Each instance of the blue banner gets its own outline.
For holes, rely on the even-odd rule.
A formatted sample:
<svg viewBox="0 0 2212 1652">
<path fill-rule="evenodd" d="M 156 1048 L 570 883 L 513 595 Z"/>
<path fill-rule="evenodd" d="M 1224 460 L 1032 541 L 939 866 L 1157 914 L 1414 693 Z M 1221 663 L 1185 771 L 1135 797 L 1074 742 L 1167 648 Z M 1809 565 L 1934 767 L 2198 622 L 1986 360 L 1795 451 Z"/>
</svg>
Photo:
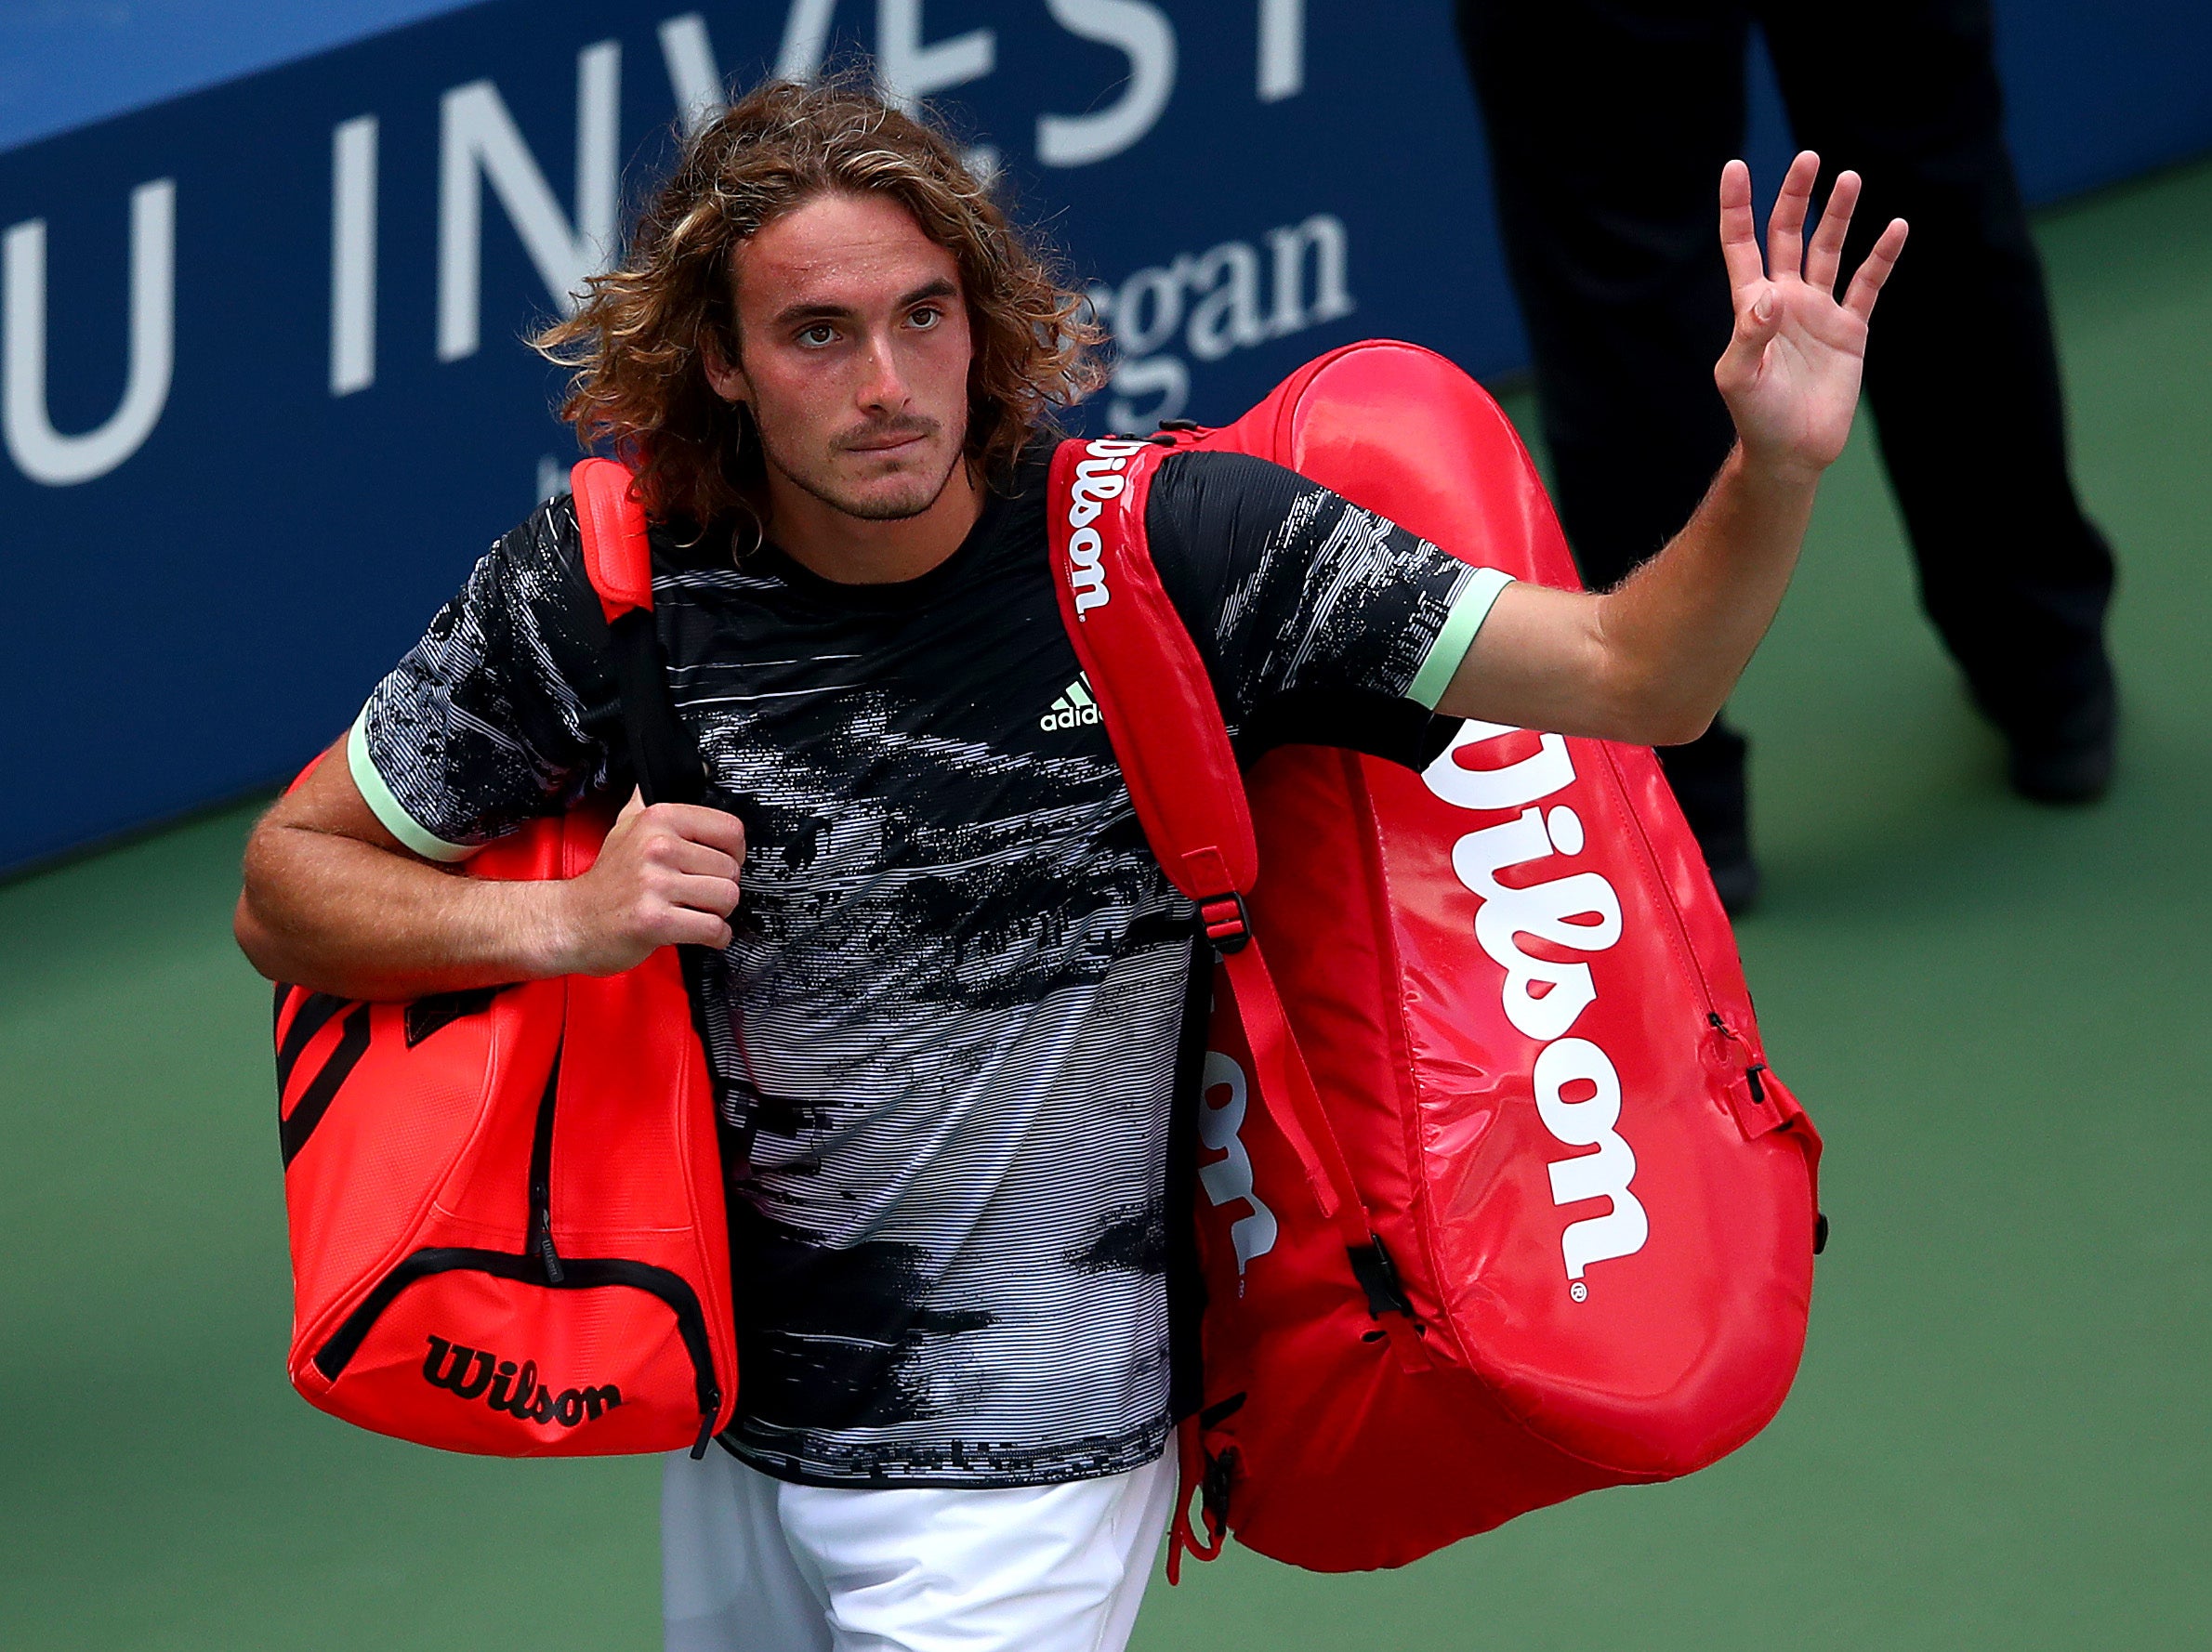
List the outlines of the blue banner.
<svg viewBox="0 0 2212 1652">
<path fill-rule="evenodd" d="M 1233 415 L 1299 362 L 1334 344 L 1375 334 L 1412 337 L 1444 351 L 1480 375 L 1515 368 L 1523 358 L 1491 224 L 1485 169 L 1443 3 L 1356 7 L 1340 0 L 756 0 L 691 10 L 495 1 L 0 156 L 0 554 L 18 618 L 13 645 L 0 655 L 0 872 L 281 779 L 343 727 L 475 557 L 554 486 L 576 454 L 549 413 L 559 380 L 520 338 L 602 263 L 632 203 L 671 154 L 678 125 L 728 80 L 810 71 L 847 48 L 874 54 L 887 85 L 943 102 L 1023 216 L 1065 249 L 1117 338 L 1114 383 L 1086 416 L 1102 426 Z M 2157 6 L 2166 35 L 2113 46 L 2122 7 L 2011 7 L 2007 67 L 2064 95 L 2031 103 L 2022 164 L 2032 185 L 2074 187 L 2212 144 L 2200 94 L 2212 21 L 2175 20 Z M 2072 64 L 2015 62 L 2026 14 L 2048 13 Z M 1758 140 L 1770 174 L 1782 139 L 1770 96 Z M 2090 145 L 2070 107 L 2100 111 Z"/>
</svg>

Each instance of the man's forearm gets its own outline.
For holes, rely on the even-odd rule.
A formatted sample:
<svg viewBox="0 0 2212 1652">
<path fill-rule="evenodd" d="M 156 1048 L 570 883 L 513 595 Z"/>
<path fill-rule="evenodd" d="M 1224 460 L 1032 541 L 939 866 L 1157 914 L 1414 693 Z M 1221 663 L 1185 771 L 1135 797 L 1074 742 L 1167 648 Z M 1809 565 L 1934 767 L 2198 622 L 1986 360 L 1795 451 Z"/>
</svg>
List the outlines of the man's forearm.
<svg viewBox="0 0 2212 1652">
<path fill-rule="evenodd" d="M 249 841 L 234 929 L 241 948 L 263 976 L 349 998 L 401 999 L 567 974 L 609 975 L 633 967 L 663 945 L 729 946 L 744 848 L 743 824 L 720 810 L 688 805 L 633 802 L 617 817 L 590 869 L 577 877 L 533 881 L 479 880 L 439 868 L 406 852 L 364 800 L 338 746 L 262 819 Z"/>
<path fill-rule="evenodd" d="M 1818 472 L 1781 470 L 1747 459 L 1740 449 L 1731 453 L 1689 523 L 1665 548 L 1612 592 L 1595 596 L 1517 583 L 1502 591 L 1436 708 L 1442 714 L 1639 744 L 1674 744 L 1696 738 L 1718 711 L 1776 611 L 1796 562 L 1811 505 Z"/>
<path fill-rule="evenodd" d="M 234 923 L 238 940 L 257 968 L 267 977 L 351 998 L 400 999 L 562 974 L 558 885 L 470 879 L 348 836 L 309 827 L 266 822 L 248 846 L 245 885 Z"/>
<path fill-rule="evenodd" d="M 1818 473 L 1753 461 L 1740 446 L 1732 451 L 1689 524 L 1661 552 L 1597 602 L 1597 620 L 1613 701 L 1643 743 L 1679 743 L 1697 737 L 1717 715 L 1771 623 L 1797 563 L 1817 490 Z"/>
<path fill-rule="evenodd" d="M 1870 314 L 1907 237 L 1903 219 L 1889 222 L 1837 299 L 1840 261 L 1861 183 L 1855 172 L 1839 173 L 1810 243 L 1804 236 L 1820 165 L 1810 151 L 1792 162 L 1771 216 L 1763 252 L 1752 218 L 1750 172 L 1740 160 L 1723 167 L 1719 196 L 1721 244 L 1735 324 L 1713 375 L 1740 439 L 1690 524 L 1658 555 L 1613 591 L 1594 597 L 1518 585 L 1502 591 L 1436 708 L 1450 715 L 1650 744 L 1686 743 L 1709 727 L 1771 621 L 1797 558 L 1820 474 L 1844 452 L 1857 405 Z"/>
</svg>

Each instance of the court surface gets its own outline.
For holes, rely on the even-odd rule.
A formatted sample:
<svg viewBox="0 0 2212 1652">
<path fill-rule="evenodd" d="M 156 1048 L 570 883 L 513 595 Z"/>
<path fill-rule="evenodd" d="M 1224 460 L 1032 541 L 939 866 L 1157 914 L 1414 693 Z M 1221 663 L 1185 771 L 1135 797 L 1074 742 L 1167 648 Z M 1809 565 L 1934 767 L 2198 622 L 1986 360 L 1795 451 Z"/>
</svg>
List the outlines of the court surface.
<svg viewBox="0 0 2212 1652">
<path fill-rule="evenodd" d="M 1239 1553 L 1151 1597 L 1136 1640 L 1142 1652 L 1264 1647 L 1636 1649 L 2178 1648 L 2207 1645 L 2212 1411 L 2212 1015 L 2207 1015 L 2212 669 L 2212 164 L 2116 190 L 2041 217 L 2073 397 L 2081 483 L 2124 564 L 2115 633 L 2127 715 L 2122 780 L 2105 806 L 2067 814 L 2018 804 L 1911 598 L 1909 568 L 1864 426 L 1825 490 L 1804 570 L 1736 705 L 1753 738 L 1769 903 L 1741 934 L 1771 1055 L 1827 1133 L 1824 1199 L 1834 1222 L 1804 1373 L 1779 1421 L 1737 1456 L 1683 1484 L 1586 1497 L 1392 1574 L 1321 1579 Z M 282 1372 L 288 1308 L 264 990 L 230 947 L 227 918 L 247 811 L 231 811 L 0 890 L 0 1645 L 11 1649 L 645 1649 L 658 1645 L 653 1462 L 507 1463 L 447 1457 L 348 1430 L 292 1397 Z"/>
</svg>

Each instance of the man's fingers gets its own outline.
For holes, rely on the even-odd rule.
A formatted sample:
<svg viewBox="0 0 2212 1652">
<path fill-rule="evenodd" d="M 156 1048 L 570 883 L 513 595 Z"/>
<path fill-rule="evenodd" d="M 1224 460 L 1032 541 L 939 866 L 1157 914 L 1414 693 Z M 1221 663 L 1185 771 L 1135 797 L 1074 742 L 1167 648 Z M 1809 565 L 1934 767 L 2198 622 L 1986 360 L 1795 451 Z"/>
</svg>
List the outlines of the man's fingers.
<svg viewBox="0 0 2212 1652">
<path fill-rule="evenodd" d="M 739 860 L 743 858 L 744 847 L 744 827 L 737 817 L 723 810 L 694 805 L 659 804 L 648 811 L 654 824 L 665 825 L 681 839 L 713 847 Z"/>
<path fill-rule="evenodd" d="M 654 836 L 645 845 L 644 855 L 649 863 L 678 873 L 735 880 L 742 863 L 739 859 L 718 848 L 675 835 L 671 833 Z"/>
<path fill-rule="evenodd" d="M 1908 226 L 1903 218 L 1895 218 L 1887 226 L 1851 280 L 1843 303 L 1844 308 L 1855 313 L 1863 321 L 1869 319 L 1880 291 L 1895 266 L 1907 239 Z"/>
<path fill-rule="evenodd" d="M 710 911 L 688 909 L 670 909 L 656 926 L 658 942 L 663 945 L 701 945 L 718 951 L 729 946 L 732 938 L 732 930 L 724 918 Z"/>
<path fill-rule="evenodd" d="M 732 879 L 675 873 L 652 885 L 653 894 L 670 907 L 711 913 L 725 919 L 739 905 L 740 892 L 738 883 Z"/>
<path fill-rule="evenodd" d="M 1737 294 L 1735 326 L 1729 344 L 1715 369 L 1716 383 L 1725 394 L 1758 378 L 1765 347 L 1779 329 L 1782 308 L 1774 285 L 1762 282 L 1755 291 Z"/>
<path fill-rule="evenodd" d="M 1719 236 L 1731 287 L 1735 293 L 1765 280 L 1766 269 L 1758 243 L 1753 215 L 1750 174 L 1745 162 L 1731 159 L 1724 167 L 1719 189 Z"/>
<path fill-rule="evenodd" d="M 1824 293 L 1833 294 L 1839 270 L 1842 252 L 1861 188 L 1861 179 L 1857 173 L 1848 170 L 1837 176 L 1806 255 L 1804 280 Z"/>
<path fill-rule="evenodd" d="M 1813 151 L 1799 151 L 1786 173 L 1770 217 L 1767 244 L 1768 266 L 1772 279 L 1779 280 L 1802 274 L 1802 229 L 1808 216 L 1813 187 L 1818 176 L 1819 161 Z"/>
<path fill-rule="evenodd" d="M 646 809 L 646 806 L 642 796 L 641 789 L 634 788 L 633 792 L 619 812 L 615 824 L 619 826 L 625 824 Z"/>
</svg>

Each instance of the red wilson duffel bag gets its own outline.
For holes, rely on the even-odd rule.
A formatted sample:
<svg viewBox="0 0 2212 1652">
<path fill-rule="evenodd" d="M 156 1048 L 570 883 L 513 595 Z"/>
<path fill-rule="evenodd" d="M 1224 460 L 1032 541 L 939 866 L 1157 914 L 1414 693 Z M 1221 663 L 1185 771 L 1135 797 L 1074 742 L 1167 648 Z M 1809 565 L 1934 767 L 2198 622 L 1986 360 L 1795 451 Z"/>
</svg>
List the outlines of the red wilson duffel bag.
<svg viewBox="0 0 2212 1652">
<path fill-rule="evenodd" d="M 1179 1509 L 1175 1549 L 1211 1556 L 1225 1532 L 1278 1559 L 1325 1571 L 1394 1566 L 1580 1491 L 1693 1472 L 1748 1440 L 1780 1408 L 1802 1352 L 1815 1252 L 1817 1134 L 1766 1064 L 1731 936 L 1692 837 L 1649 750 L 1470 722 L 1425 774 L 1338 749 L 1279 748 L 1240 778 L 1203 664 L 1151 568 L 1142 525 L 1150 478 L 1165 452 L 1186 447 L 1254 453 L 1284 464 L 1468 559 L 1553 586 L 1577 583 L 1569 555 L 1524 448 L 1491 398 L 1442 358 L 1403 344 L 1350 346 L 1308 365 L 1232 426 L 1149 439 L 1064 443 L 1056 458 L 1050 522 L 1063 611 L 1151 842 L 1177 887 L 1199 903 L 1220 954 L 1201 1112 L 1200 1247 L 1205 1281 L 1204 1409 L 1185 1428 L 1185 1472 L 1204 1489 L 1205 1540 Z"/>
<path fill-rule="evenodd" d="M 737 1387 L 723 1194 L 710 1088 L 677 951 L 665 948 L 621 976 L 547 979 L 400 1003 L 358 1003 L 282 985 L 276 991 L 277 1070 L 295 1297 L 290 1377 L 309 1403 L 356 1425 L 444 1449 L 505 1456 L 599 1455 L 704 1447 L 733 1410 Z M 684 794 L 652 631 L 650 564 L 643 520 L 623 467 L 595 459 L 576 467 L 575 492 L 588 569 L 607 616 L 633 749 L 648 796 Z M 590 867 L 613 816 L 589 806 L 492 844 L 467 863 L 468 875 L 502 879 L 573 878 Z"/>
</svg>

